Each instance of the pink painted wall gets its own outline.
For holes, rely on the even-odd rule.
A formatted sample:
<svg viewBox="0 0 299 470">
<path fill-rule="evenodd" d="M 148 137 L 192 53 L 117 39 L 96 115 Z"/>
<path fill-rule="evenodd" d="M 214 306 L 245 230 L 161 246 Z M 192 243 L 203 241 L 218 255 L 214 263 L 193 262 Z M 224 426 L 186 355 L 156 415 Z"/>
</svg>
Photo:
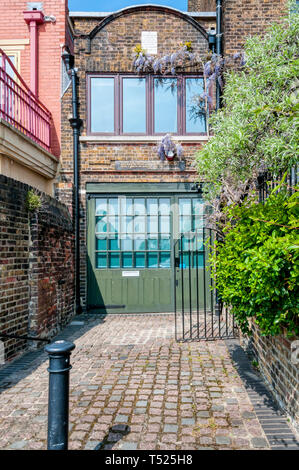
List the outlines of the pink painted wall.
<svg viewBox="0 0 299 470">
<path fill-rule="evenodd" d="M 68 7 L 68 0 L 43 0 L 43 13 L 48 16 L 53 15 L 56 19 L 55 23 L 45 23 L 38 26 L 38 96 L 41 102 L 51 111 L 53 118 L 52 137 L 51 141 L 52 153 L 59 157 L 60 153 L 60 142 L 61 136 L 60 132 L 61 122 L 61 45 L 67 44 L 72 51 L 72 45 L 68 31 L 67 21 Z M 1 0 L 0 31 L 0 40 L 15 39 L 23 39 L 30 38 L 29 26 L 25 22 L 23 12 L 27 10 L 27 0 Z M 20 52 L 20 74 L 29 87 L 30 85 L 30 45 L 26 45 L 24 50 Z"/>
</svg>

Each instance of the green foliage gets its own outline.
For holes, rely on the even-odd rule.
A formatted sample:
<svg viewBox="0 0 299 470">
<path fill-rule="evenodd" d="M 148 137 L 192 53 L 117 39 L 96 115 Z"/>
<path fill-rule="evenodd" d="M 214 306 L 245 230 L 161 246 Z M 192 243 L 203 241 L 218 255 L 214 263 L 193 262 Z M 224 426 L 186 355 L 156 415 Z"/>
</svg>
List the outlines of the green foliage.
<svg viewBox="0 0 299 470">
<path fill-rule="evenodd" d="M 42 205 L 41 201 L 41 197 L 33 190 L 29 190 L 27 194 L 26 200 L 26 204 L 27 210 L 31 211 L 32 212 L 38 210 L 41 206 Z"/>
<path fill-rule="evenodd" d="M 279 192 L 273 192 L 264 204 L 254 203 L 248 206 L 244 205 L 227 209 L 230 220 L 225 229 L 224 240 L 215 247 L 212 259 L 214 277 L 220 297 L 226 305 L 230 306 L 238 324 L 243 333 L 250 333 L 249 319 L 254 320 L 264 335 L 276 335 L 282 333 L 284 328 L 289 334 L 299 334 L 299 270 L 298 257 L 299 239 L 298 235 L 299 223 L 299 187 L 291 197 L 284 188 Z"/>
<path fill-rule="evenodd" d="M 273 25 L 263 39 L 256 37 L 249 38 L 244 46 L 245 58 L 245 66 L 238 71 L 226 71 L 223 98 L 224 107 L 211 117 L 210 122 L 214 136 L 196 156 L 200 179 L 214 183 L 206 186 L 207 196 L 210 201 L 221 194 L 225 186 L 229 187 L 230 191 L 244 189 L 244 184 L 256 178 L 257 172 L 267 170 L 275 174 L 288 169 L 298 161 L 299 148 L 299 17 L 298 8 L 293 13 L 280 24 Z"/>
</svg>

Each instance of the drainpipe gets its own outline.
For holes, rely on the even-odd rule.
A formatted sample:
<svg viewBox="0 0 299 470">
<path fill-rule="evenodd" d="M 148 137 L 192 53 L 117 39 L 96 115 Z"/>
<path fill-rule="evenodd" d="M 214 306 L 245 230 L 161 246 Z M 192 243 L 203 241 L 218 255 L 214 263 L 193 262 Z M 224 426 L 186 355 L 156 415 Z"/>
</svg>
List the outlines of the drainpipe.
<svg viewBox="0 0 299 470">
<path fill-rule="evenodd" d="M 37 30 L 39 25 L 44 23 L 44 16 L 42 11 L 33 10 L 23 12 L 25 22 L 29 25 L 30 37 L 30 86 L 31 90 L 36 97 L 38 96 L 38 41 Z"/>
<path fill-rule="evenodd" d="M 74 175 L 73 179 L 74 189 L 74 200 L 75 206 L 74 210 L 75 226 L 75 294 L 76 312 L 77 314 L 81 313 L 80 288 L 80 212 L 79 189 L 79 166 L 78 162 L 79 150 L 79 138 L 82 121 L 78 116 L 78 107 L 77 84 L 77 69 L 73 67 L 73 57 L 69 52 L 64 52 L 62 56 L 71 79 L 72 89 L 72 116 L 69 120 L 71 126 L 73 130 L 73 169 Z"/>
<path fill-rule="evenodd" d="M 222 0 L 216 0 L 216 53 L 219 57 L 222 53 Z M 217 79 L 216 88 L 216 110 L 218 110 L 221 106 L 222 105 L 221 100 L 221 88 Z"/>
</svg>

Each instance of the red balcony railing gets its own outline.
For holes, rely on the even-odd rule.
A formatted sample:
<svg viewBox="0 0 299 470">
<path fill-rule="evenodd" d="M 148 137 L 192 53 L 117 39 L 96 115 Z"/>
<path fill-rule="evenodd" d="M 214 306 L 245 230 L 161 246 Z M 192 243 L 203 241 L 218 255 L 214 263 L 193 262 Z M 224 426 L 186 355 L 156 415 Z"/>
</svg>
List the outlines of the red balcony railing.
<svg viewBox="0 0 299 470">
<path fill-rule="evenodd" d="M 51 144 L 51 137 L 50 133 L 51 129 L 52 116 L 50 112 L 37 98 L 28 87 L 19 74 L 9 57 L 0 49 L 0 117 L 27 136 L 32 140 L 50 152 Z"/>
</svg>

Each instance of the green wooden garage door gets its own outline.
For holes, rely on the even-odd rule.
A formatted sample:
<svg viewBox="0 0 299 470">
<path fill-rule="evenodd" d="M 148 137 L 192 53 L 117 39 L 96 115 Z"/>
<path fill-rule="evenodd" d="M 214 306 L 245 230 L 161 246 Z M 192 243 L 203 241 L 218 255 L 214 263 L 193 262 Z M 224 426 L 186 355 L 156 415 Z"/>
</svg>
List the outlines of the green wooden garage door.
<svg viewBox="0 0 299 470">
<path fill-rule="evenodd" d="M 203 202 L 197 193 L 179 193 L 172 194 L 166 190 L 172 185 L 163 186 L 163 191 L 154 192 L 152 186 L 150 192 L 144 192 L 149 185 L 145 184 L 143 189 L 138 185 L 139 192 L 134 192 L 134 185 L 130 185 L 131 191 L 122 192 L 122 185 L 118 185 L 118 192 L 90 194 L 88 200 L 88 219 L 87 236 L 88 258 L 88 309 L 103 313 L 134 313 L 157 312 L 172 312 L 174 303 L 173 292 L 174 267 L 173 242 L 180 234 L 202 227 L 203 223 Z M 123 190 L 128 189 L 128 184 Z"/>
</svg>

